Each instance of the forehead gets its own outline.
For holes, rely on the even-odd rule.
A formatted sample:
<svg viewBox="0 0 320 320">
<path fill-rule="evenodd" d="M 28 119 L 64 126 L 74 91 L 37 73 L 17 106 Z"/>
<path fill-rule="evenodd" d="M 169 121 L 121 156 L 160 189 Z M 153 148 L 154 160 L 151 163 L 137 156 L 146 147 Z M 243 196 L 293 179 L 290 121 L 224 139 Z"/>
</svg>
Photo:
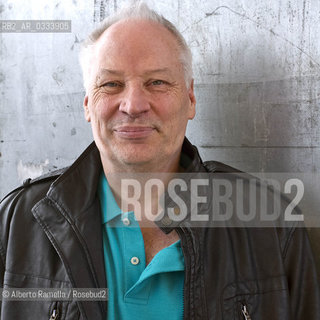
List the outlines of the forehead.
<svg viewBox="0 0 320 320">
<path fill-rule="evenodd" d="M 170 31 L 160 24 L 155 22 L 142 20 L 135 20 L 131 19 L 115 23 L 105 31 L 97 42 L 94 49 L 94 55 L 96 61 L 100 67 L 108 67 L 115 64 L 119 65 L 124 64 L 124 66 L 128 65 L 135 66 L 145 65 L 152 68 L 163 68 L 175 64 L 179 61 L 180 53 L 180 49 L 176 39 Z"/>
</svg>

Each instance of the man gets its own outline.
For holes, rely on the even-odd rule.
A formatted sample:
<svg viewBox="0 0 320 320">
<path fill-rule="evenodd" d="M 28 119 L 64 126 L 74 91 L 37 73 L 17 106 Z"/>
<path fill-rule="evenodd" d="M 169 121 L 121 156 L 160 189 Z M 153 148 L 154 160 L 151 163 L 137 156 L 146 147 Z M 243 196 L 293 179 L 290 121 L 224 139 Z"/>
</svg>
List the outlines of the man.
<svg viewBox="0 0 320 320">
<path fill-rule="evenodd" d="M 86 93 L 84 104 L 86 120 L 91 123 L 95 142 L 67 169 L 32 181 L 26 181 L 24 186 L 12 192 L 1 202 L 0 229 L 1 274 L 4 288 L 109 288 L 109 301 L 62 301 L 58 298 L 51 301 L 2 301 L 1 319 L 232 319 L 319 319 L 320 311 L 318 285 L 311 252 L 305 231 L 301 228 L 215 228 L 200 226 L 192 227 L 188 218 L 175 222 L 167 216 L 153 220 L 145 208 L 154 208 L 147 197 L 142 201 L 139 214 L 126 209 L 119 177 L 140 173 L 160 175 L 165 172 L 164 185 L 168 186 L 170 178 L 179 172 L 190 173 L 229 172 L 234 170 L 216 162 L 203 163 L 194 147 L 184 138 L 187 122 L 195 116 L 195 107 L 190 52 L 183 39 L 173 25 L 143 4 L 139 3 L 104 21 L 100 29 L 93 32 L 82 49 L 81 57 Z M 208 206 L 203 206 L 200 212 L 209 213 Z"/>
</svg>

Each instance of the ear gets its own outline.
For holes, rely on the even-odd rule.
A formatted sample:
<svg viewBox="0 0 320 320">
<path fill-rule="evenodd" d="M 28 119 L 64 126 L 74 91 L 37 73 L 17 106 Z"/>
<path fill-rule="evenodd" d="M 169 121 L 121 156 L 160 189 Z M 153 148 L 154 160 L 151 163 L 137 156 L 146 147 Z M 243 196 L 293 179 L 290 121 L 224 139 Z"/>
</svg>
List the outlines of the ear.
<svg viewBox="0 0 320 320">
<path fill-rule="evenodd" d="M 189 89 L 188 90 L 189 101 L 190 101 L 188 113 L 188 119 L 191 120 L 195 117 L 196 112 L 195 109 L 196 103 L 196 99 L 194 93 L 194 81 L 192 78 Z"/>
<path fill-rule="evenodd" d="M 83 105 L 85 114 L 85 118 L 87 122 L 90 122 L 91 120 L 89 109 L 89 99 L 87 94 L 84 99 Z"/>
</svg>

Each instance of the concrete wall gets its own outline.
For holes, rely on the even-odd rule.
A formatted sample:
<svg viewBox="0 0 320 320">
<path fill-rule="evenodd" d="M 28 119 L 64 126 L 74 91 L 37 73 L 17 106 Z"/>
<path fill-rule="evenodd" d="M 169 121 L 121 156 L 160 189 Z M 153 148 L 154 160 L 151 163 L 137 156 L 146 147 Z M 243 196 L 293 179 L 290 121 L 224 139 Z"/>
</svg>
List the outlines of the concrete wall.
<svg viewBox="0 0 320 320">
<path fill-rule="evenodd" d="M 320 170 L 320 74 L 320 2 L 316 0 L 275 0 L 209 1 L 173 0 L 153 1 L 145 1 L 162 13 L 179 27 L 193 50 L 194 68 L 198 111 L 188 130 L 191 141 L 198 145 L 204 158 L 219 160 L 243 170 L 253 172 L 287 172 L 308 173 L 316 177 Z M 84 94 L 77 56 L 80 42 L 96 24 L 126 2 L 118 0 L 111 1 L 103 0 L 82 1 L 72 0 L 39 0 L 10 0 L 0 2 L 0 19 L 72 19 L 72 33 L 46 33 L 48 34 L 0 33 L 0 198 L 23 180 L 70 164 L 92 139 L 89 125 L 83 120 L 82 101 Z M 311 199 L 318 199 L 318 190 L 311 188 Z"/>
</svg>

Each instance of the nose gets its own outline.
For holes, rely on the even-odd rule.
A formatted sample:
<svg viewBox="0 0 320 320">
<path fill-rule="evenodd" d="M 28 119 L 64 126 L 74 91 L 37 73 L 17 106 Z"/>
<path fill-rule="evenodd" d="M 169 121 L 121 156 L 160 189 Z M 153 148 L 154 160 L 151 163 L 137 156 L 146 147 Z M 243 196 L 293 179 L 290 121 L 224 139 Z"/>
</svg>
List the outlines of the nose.
<svg viewBox="0 0 320 320">
<path fill-rule="evenodd" d="M 144 113 L 150 110 L 150 104 L 143 89 L 138 86 L 134 86 L 136 87 L 131 87 L 126 90 L 124 94 L 124 96 L 121 102 L 120 103 L 119 109 L 120 111 L 125 113 L 132 117 L 137 117 L 143 113 Z"/>
</svg>

